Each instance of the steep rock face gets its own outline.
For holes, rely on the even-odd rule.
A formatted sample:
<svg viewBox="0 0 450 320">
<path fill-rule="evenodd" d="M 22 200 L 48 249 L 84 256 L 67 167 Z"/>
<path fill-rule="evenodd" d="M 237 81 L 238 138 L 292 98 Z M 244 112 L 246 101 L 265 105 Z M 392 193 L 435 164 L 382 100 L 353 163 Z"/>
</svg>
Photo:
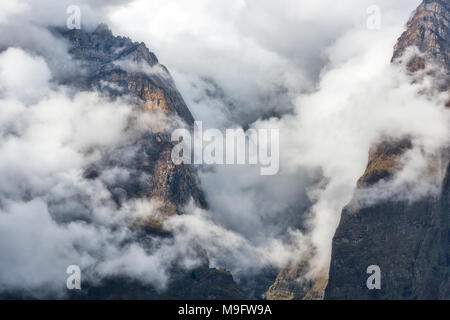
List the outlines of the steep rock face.
<svg viewBox="0 0 450 320">
<path fill-rule="evenodd" d="M 69 52 L 80 67 L 80 73 L 62 78 L 60 83 L 78 90 L 95 90 L 111 99 L 122 97 L 136 106 L 138 116 L 148 112 L 160 111 L 168 117 L 178 119 L 179 123 L 183 122 L 187 128 L 192 128 L 194 120 L 167 69 L 159 63 L 155 55 L 142 43 L 133 42 L 128 38 L 114 36 L 106 25 L 99 25 L 93 32 L 82 30 L 68 30 L 64 28 L 53 28 L 52 32 L 69 43 Z M 113 168 L 123 169 L 129 174 L 126 178 L 112 183 L 107 186 L 118 206 L 126 200 L 136 198 L 156 199 L 160 204 L 161 217 L 136 222 L 134 230 L 143 247 L 148 242 L 150 248 L 153 237 L 172 238 L 171 233 L 162 229 L 162 223 L 167 217 L 177 214 L 183 214 L 185 207 L 192 199 L 197 206 L 205 209 L 207 205 L 195 168 L 190 165 L 175 165 L 171 159 L 171 151 L 174 145 L 170 140 L 170 132 L 163 128 L 156 131 L 149 130 L 112 150 L 107 150 L 101 160 L 87 168 L 84 174 L 87 179 L 99 179 L 103 172 Z M 206 254 L 201 248 L 195 248 L 202 263 L 198 268 L 187 270 L 175 264 L 167 267 L 171 272 L 171 280 L 166 291 L 161 292 L 152 287 L 122 275 L 102 280 L 98 283 L 85 283 L 82 292 L 73 294 L 72 298 L 81 299 L 230 299 L 245 299 L 246 295 L 234 281 L 232 275 L 228 272 L 211 268 Z"/>
<path fill-rule="evenodd" d="M 275 280 L 275 282 L 271 285 L 266 294 L 267 300 L 322 300 L 327 282 L 327 277 L 325 273 L 313 280 L 305 279 L 305 273 L 308 269 L 308 264 L 302 264 L 300 265 L 294 265 L 288 266 L 282 269 Z"/>
<path fill-rule="evenodd" d="M 70 42 L 70 54 L 79 61 L 86 72 L 79 79 L 67 78 L 69 83 L 84 89 L 100 88 L 116 95 L 127 94 L 133 94 L 138 97 L 150 108 L 158 107 L 166 113 L 179 115 L 187 124 L 192 125 L 194 120 L 183 99 L 177 89 L 171 76 L 166 67 L 160 64 L 156 56 L 148 50 L 144 43 L 133 42 L 128 38 L 113 35 L 106 25 L 101 24 L 91 33 L 78 29 L 69 30 L 64 28 L 57 28 L 53 31 L 62 36 Z M 105 83 L 111 85 L 104 88 Z"/>
<path fill-rule="evenodd" d="M 325 299 L 450 299 L 449 277 L 450 273 L 449 227 L 450 209 L 449 205 L 450 187 L 448 182 L 450 171 L 448 152 L 444 151 L 437 169 L 444 171 L 442 186 L 439 194 L 425 196 L 413 202 L 389 199 L 372 205 L 361 207 L 356 198 L 343 210 L 340 223 L 333 240 L 333 246 L 328 286 L 325 295 Z M 449 16 L 449 1 L 425 0 L 418 8 L 409 22 L 407 30 L 403 34 L 395 47 L 393 61 L 401 57 L 409 47 L 416 46 L 423 53 L 414 56 L 406 63 L 413 77 L 432 64 L 440 66 L 444 70 L 437 82 L 440 90 L 449 90 L 449 48 L 450 35 L 448 26 Z M 399 167 L 398 161 L 401 155 L 412 147 L 411 142 L 407 138 L 397 141 L 387 140 L 374 147 L 370 153 L 367 169 L 359 181 L 356 193 L 383 180 L 389 180 Z M 378 265 L 381 270 L 381 290 L 369 290 L 365 284 L 369 275 L 365 272 L 370 265 Z"/>
<path fill-rule="evenodd" d="M 414 71 L 423 66 L 425 61 L 434 61 L 443 66 L 450 66 L 450 60 L 449 42 L 450 36 L 449 22 L 450 18 L 450 3 L 447 1 L 425 0 L 416 10 L 412 19 L 408 22 L 406 30 L 399 39 L 394 49 L 393 60 L 401 57 L 404 53 L 406 49 L 412 46 L 416 46 L 425 55 L 420 61 L 416 60 L 410 61 Z"/>
</svg>

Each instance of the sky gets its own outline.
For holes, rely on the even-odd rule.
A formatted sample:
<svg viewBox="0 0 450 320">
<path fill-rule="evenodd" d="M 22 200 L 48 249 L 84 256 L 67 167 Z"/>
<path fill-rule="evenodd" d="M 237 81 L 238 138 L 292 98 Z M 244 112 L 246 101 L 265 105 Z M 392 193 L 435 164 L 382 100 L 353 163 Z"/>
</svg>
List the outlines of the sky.
<svg viewBox="0 0 450 320">
<path fill-rule="evenodd" d="M 327 272 L 331 251 L 331 241 L 343 207 L 351 201 L 357 181 L 365 170 L 369 149 L 383 138 L 413 137 L 414 147 L 402 160 L 405 167 L 392 184 L 370 191 L 366 200 L 375 201 L 390 194 L 405 196 L 404 187 L 426 169 L 426 163 L 448 144 L 449 116 L 443 109 L 445 95 L 421 96 L 418 92 L 432 88 L 433 82 L 428 78 L 413 84 L 403 64 L 390 64 L 394 45 L 419 1 L 355 0 L 337 1 L 207 0 L 58 1 L 7 0 L 0 10 L 0 104 L 3 110 L 0 117 L 0 255 L 7 258 L 0 261 L 0 287 L 34 289 L 51 282 L 55 290 L 65 284 L 64 266 L 76 262 L 105 276 L 120 271 L 162 288 L 170 281 L 165 266 L 186 250 L 186 243 L 198 242 L 207 251 L 212 266 L 230 270 L 238 280 L 269 266 L 280 268 L 291 262 L 297 263 L 308 259 L 311 278 Z M 176 235 L 172 243 L 162 242 L 157 250 L 149 254 L 137 243 L 124 248 L 121 244 L 132 237 L 126 226 L 129 218 L 157 206 L 150 199 L 128 203 L 118 214 L 104 185 L 96 185 L 80 177 L 81 168 L 95 160 L 98 155 L 83 152 L 91 147 L 113 148 L 124 144 L 124 127 L 134 110 L 124 101 L 106 101 L 96 93 L 74 93 L 57 85 L 54 80 L 77 74 L 77 67 L 68 54 L 65 44 L 54 39 L 46 29 L 49 25 L 64 25 L 68 16 L 65 9 L 70 5 L 80 5 L 82 28 L 91 29 L 101 22 L 107 23 L 115 35 L 127 36 L 136 41 L 143 41 L 169 70 L 194 117 L 202 121 L 205 128 L 276 128 L 280 130 L 280 174 L 270 177 L 259 176 L 259 170 L 249 166 L 222 166 L 199 168 L 202 186 L 210 206 L 207 211 L 190 206 L 188 215 L 171 218 L 166 224 Z M 82 211 L 80 203 L 92 213 L 91 224 L 79 222 L 62 225 L 55 222 L 54 210 L 71 216 Z M 418 197 L 435 189 L 437 178 L 425 179 L 409 196 Z M 142 127 L 155 125 L 160 119 L 144 119 L 145 123 L 129 135 L 137 134 Z M 188 256 L 183 263 L 188 267 L 195 265 L 195 257 Z M 36 269 L 44 270 L 38 277 L 31 271 Z M 113 178 L 125 173 L 112 172 Z"/>
</svg>

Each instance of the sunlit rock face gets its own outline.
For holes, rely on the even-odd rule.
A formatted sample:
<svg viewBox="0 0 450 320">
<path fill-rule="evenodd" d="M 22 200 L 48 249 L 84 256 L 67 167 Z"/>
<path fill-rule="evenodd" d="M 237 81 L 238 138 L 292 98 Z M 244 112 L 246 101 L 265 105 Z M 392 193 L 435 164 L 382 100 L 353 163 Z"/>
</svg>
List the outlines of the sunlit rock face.
<svg viewBox="0 0 450 320">
<path fill-rule="evenodd" d="M 70 30 L 63 28 L 54 30 L 54 32 L 69 41 L 70 53 L 76 62 L 80 64 L 82 72 L 76 77 L 68 77 L 64 79 L 64 84 L 77 87 L 83 90 L 96 90 L 113 98 L 123 96 L 134 98 L 133 103 L 144 112 L 159 112 L 167 117 L 177 119 L 188 127 L 193 125 L 193 117 L 177 89 L 171 76 L 167 69 L 159 63 L 157 57 L 142 43 L 133 42 L 128 38 L 113 35 L 106 25 L 100 25 L 92 32 L 76 29 Z M 205 208 L 206 204 L 196 172 L 192 166 L 175 166 L 171 160 L 171 152 L 173 145 L 170 140 L 170 132 L 161 126 L 161 132 L 149 132 L 126 145 L 105 155 L 100 164 L 87 169 L 86 175 L 94 180 L 105 168 L 122 167 L 134 173 L 126 183 L 109 186 L 119 202 L 121 198 L 159 197 L 162 202 L 163 210 L 166 215 L 181 214 L 185 205 L 192 199 L 199 206 Z M 133 148 L 132 157 L 121 157 Z"/>
<path fill-rule="evenodd" d="M 170 240 L 174 235 L 163 228 L 164 221 L 171 216 L 185 214 L 185 207 L 191 203 L 205 209 L 207 205 L 195 167 L 188 165 L 176 165 L 172 162 L 171 153 L 174 144 L 169 137 L 172 129 L 182 127 L 193 128 L 194 119 L 177 88 L 167 68 L 159 63 L 157 57 L 142 43 L 134 42 L 128 38 L 113 35 L 106 25 L 99 25 L 94 31 L 60 28 L 52 28 L 53 35 L 66 41 L 74 64 L 79 66 L 79 72 L 72 75 L 66 74 L 56 80 L 74 92 L 85 91 L 95 91 L 108 99 L 122 99 L 136 108 L 136 117 L 143 117 L 150 114 L 161 121 L 148 130 L 144 128 L 138 136 L 130 135 L 125 142 L 111 150 L 104 150 L 101 159 L 84 170 L 84 178 L 93 180 L 100 179 L 104 171 L 123 169 L 127 174 L 126 178 L 105 183 L 118 207 L 130 199 L 149 199 L 157 201 L 159 216 L 146 218 L 134 222 L 132 228 L 140 245 L 151 250 L 155 238 Z M 71 298 L 82 299 L 245 299 L 246 297 L 229 272 L 211 268 L 205 251 L 200 246 L 192 249 L 196 253 L 201 264 L 190 270 L 176 264 L 165 266 L 170 272 L 170 282 L 165 290 L 160 290 L 150 285 L 124 275 L 103 278 L 97 283 L 84 283 L 83 291 L 71 293 Z M 4 298 L 16 298 L 22 294 L 9 293 Z M 137 120 L 128 125 L 133 126 Z"/>
<path fill-rule="evenodd" d="M 384 181 L 389 181 L 396 172 L 401 169 L 400 157 L 413 146 L 407 137 L 401 140 L 386 140 L 373 147 L 369 156 L 369 161 L 366 171 L 359 180 L 354 200 L 343 210 L 340 224 L 334 237 L 329 279 L 325 299 L 450 299 L 450 265 L 449 230 L 450 206 L 450 171 L 448 151 L 444 150 L 430 165 L 430 174 L 437 174 L 441 187 L 438 192 L 423 196 L 413 201 L 391 198 L 379 201 L 374 204 L 360 206 L 356 195 L 360 191 Z M 412 56 L 406 63 L 413 79 L 420 79 L 420 73 L 430 66 L 438 66 L 439 72 L 431 70 L 430 74 L 436 77 L 437 92 L 449 90 L 449 50 L 450 33 L 449 29 L 450 3 L 445 0 L 434 1 L 426 0 L 420 5 L 407 25 L 407 29 L 399 39 L 394 51 L 393 63 L 402 58 L 407 49 L 414 46 L 418 48 L 420 52 Z M 369 290 L 366 284 L 369 275 L 366 271 L 370 265 L 378 265 L 381 270 L 381 290 Z"/>
</svg>

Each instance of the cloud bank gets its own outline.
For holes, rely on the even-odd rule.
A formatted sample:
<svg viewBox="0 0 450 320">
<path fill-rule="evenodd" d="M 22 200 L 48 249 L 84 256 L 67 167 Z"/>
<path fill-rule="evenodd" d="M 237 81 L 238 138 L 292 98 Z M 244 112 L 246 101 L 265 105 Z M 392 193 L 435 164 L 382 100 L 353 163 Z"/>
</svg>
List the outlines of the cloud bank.
<svg viewBox="0 0 450 320">
<path fill-rule="evenodd" d="M 209 1 L 80 1 L 83 27 L 90 28 L 102 21 L 107 22 L 115 33 L 146 43 L 169 69 L 194 116 L 207 127 L 280 128 L 281 173 L 273 177 L 260 177 L 258 169 L 250 166 L 224 166 L 203 168 L 200 175 L 210 206 L 208 212 L 192 207 L 188 208 L 190 214 L 169 219 L 165 226 L 175 234 L 173 240 L 155 239 L 154 249 L 149 252 L 138 243 L 129 225 L 134 218 L 158 213 L 158 205 L 149 199 L 131 201 L 118 209 L 107 185 L 130 173 L 116 168 L 108 170 L 97 183 L 83 178 L 83 168 L 99 159 L 103 151 L 123 145 L 129 136 L 123 132 L 135 112 L 126 101 L 110 101 L 95 93 L 77 93 L 54 82 L 81 71 L 67 53 L 66 45 L 52 37 L 46 26 L 66 24 L 68 1 L 9 1 L 0 11 L 0 103 L 2 110 L 0 117 L 0 255 L 0 283 L 3 288 L 36 289 L 48 284 L 55 289 L 65 285 L 65 267 L 76 263 L 95 274 L 108 275 L 123 272 L 162 289 L 170 279 L 166 267 L 183 255 L 185 268 L 199 263 L 190 246 L 195 242 L 206 250 L 212 266 L 230 270 L 240 279 L 270 266 L 281 268 L 290 262 L 309 261 L 313 277 L 328 267 L 332 238 L 343 207 L 352 199 L 357 181 L 365 169 L 369 149 L 383 137 L 413 137 L 413 149 L 402 159 L 404 168 L 392 185 L 373 190 L 365 197 L 372 201 L 384 197 L 383 190 L 396 190 L 404 196 L 413 194 L 402 189 L 405 183 L 413 183 L 426 167 L 426 163 L 448 144 L 449 112 L 444 110 L 444 94 L 436 94 L 431 98 L 418 93 L 434 86 L 430 79 L 413 84 L 403 65 L 390 65 L 392 48 L 408 17 L 419 1 L 376 1 L 382 11 L 381 30 L 367 30 L 367 9 L 372 1 L 348 1 L 340 7 L 333 1 Z M 416 188 L 417 197 L 433 188 L 434 180 Z M 152 127 L 159 119 L 148 119 L 135 130 Z"/>
</svg>

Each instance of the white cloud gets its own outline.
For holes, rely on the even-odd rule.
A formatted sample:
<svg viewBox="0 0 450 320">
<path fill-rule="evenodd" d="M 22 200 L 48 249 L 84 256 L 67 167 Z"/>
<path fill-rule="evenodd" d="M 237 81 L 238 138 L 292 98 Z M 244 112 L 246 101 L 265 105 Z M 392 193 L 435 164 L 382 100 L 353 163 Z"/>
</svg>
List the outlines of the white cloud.
<svg viewBox="0 0 450 320">
<path fill-rule="evenodd" d="M 24 102 L 36 101 L 41 98 L 46 92 L 51 75 L 48 67 L 44 60 L 40 57 L 34 57 L 20 49 L 16 48 L 9 48 L 0 55 L 0 77 L 1 81 L 0 86 L 0 93 L 4 92 L 8 98 L 14 98 Z"/>
<path fill-rule="evenodd" d="M 278 126 L 281 130 L 281 173 L 274 177 L 260 177 L 257 169 L 249 167 L 220 167 L 200 173 L 210 206 L 209 213 L 190 207 L 191 214 L 173 218 L 166 225 L 176 231 L 174 242 L 161 241 L 159 249 L 148 253 L 137 242 L 125 247 L 121 241 L 132 237 L 126 227 L 131 218 L 157 213 L 158 204 L 148 200 L 131 201 L 118 211 L 105 185 L 126 178 L 129 172 L 119 169 L 106 170 L 96 183 L 82 178 L 82 168 L 100 158 L 99 149 L 121 145 L 125 138 L 123 132 L 133 112 L 125 101 L 109 102 L 94 93 L 70 93 L 49 80 L 76 75 L 79 68 L 67 53 L 67 45 L 53 37 L 45 27 L 52 24 L 65 25 L 67 1 L 22 1 L 3 7 L 0 12 L 1 48 L 14 47 L 0 53 L 0 196 L 0 253 L 10 258 L 0 261 L 0 283 L 8 287 L 36 287 L 53 280 L 60 287 L 66 265 L 79 263 L 88 269 L 100 261 L 97 271 L 109 275 L 121 271 L 163 288 L 169 276 L 164 267 L 181 255 L 187 268 L 197 264 L 199 259 L 191 244 L 197 243 L 207 251 L 213 266 L 229 269 L 242 276 L 267 265 L 282 266 L 290 261 L 306 258 L 312 245 L 318 248 L 313 264 L 314 272 L 326 267 L 330 256 L 331 241 L 341 210 L 351 199 L 357 180 L 365 169 L 369 147 L 383 136 L 413 136 L 416 148 L 404 157 L 405 167 L 395 183 L 411 182 L 422 171 L 427 159 L 448 143 L 448 114 L 442 110 L 443 97 L 427 98 L 416 93 L 430 84 L 411 84 L 402 67 L 389 65 L 392 48 L 408 17 L 419 1 L 350 1 L 337 5 L 335 1 L 203 1 L 98 1 L 81 3 L 83 27 L 89 28 L 105 19 L 116 34 L 130 36 L 135 41 L 145 41 L 172 73 L 182 94 L 198 120 L 203 120 L 206 126 Z M 382 9 L 381 31 L 365 30 L 366 8 L 374 3 Z M 164 119 L 139 119 L 137 131 L 152 127 Z M 75 214 L 80 220 L 91 218 L 91 223 L 56 223 Z M 281 118 L 266 119 L 275 114 Z"/>
<path fill-rule="evenodd" d="M 154 1 L 134 0 L 129 5 L 107 9 L 106 19 L 116 33 L 128 35 L 135 39 L 145 41 L 174 75 L 182 93 L 197 118 L 207 118 L 209 113 L 196 102 L 197 93 L 192 88 L 198 81 L 196 77 L 210 78 L 222 88 L 226 97 L 233 102 L 235 107 L 230 115 L 233 121 L 242 124 L 247 124 L 272 111 L 285 112 L 292 109 L 291 99 L 299 93 L 312 90 L 321 70 L 330 58 L 324 51 L 348 31 L 365 28 L 367 17 L 366 9 L 373 4 L 379 5 L 382 10 L 382 28 L 394 25 L 401 27 L 406 23 L 407 18 L 418 3 L 405 0 L 393 2 L 385 0 L 371 1 L 352 0 L 338 6 L 332 0 L 310 1 L 285 0 L 281 1 L 256 1 L 248 0 L 216 1 L 196 0 L 187 2 L 174 0 L 165 1 L 159 0 Z M 226 110 L 230 106 L 214 104 L 209 109 L 216 107 Z M 353 44 L 348 47 L 349 51 L 360 46 Z M 392 40 L 392 47 L 395 41 L 395 36 Z"/>
</svg>

